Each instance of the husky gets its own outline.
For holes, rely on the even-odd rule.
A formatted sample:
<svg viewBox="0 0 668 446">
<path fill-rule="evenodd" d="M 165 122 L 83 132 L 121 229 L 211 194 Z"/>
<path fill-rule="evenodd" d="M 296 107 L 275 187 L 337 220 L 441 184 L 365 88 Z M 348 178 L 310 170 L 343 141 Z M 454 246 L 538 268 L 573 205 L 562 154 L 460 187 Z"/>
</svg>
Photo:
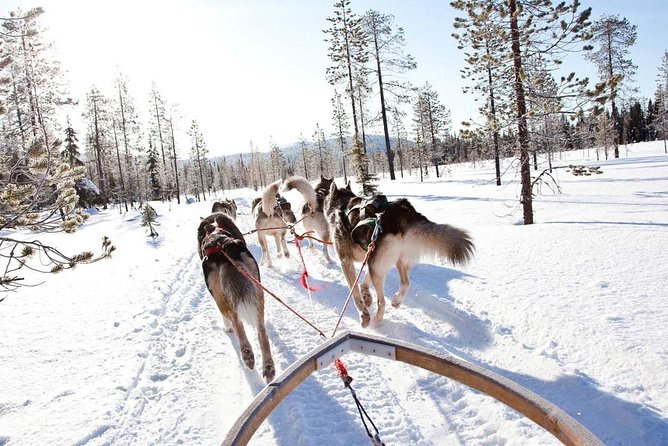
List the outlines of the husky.
<svg viewBox="0 0 668 446">
<path fill-rule="evenodd" d="M 255 326 L 262 355 L 262 374 L 268 384 L 275 376 L 275 368 L 266 331 L 264 316 L 264 294 L 262 289 L 238 271 L 238 265 L 259 282 L 260 274 L 258 266 L 252 254 L 248 249 L 243 236 L 231 217 L 219 211 L 201 220 L 197 233 L 198 252 L 201 260 L 205 282 L 223 317 L 225 331 L 230 332 L 234 331 L 238 337 L 241 359 L 250 370 L 255 367 L 255 357 L 245 332 L 242 320 Z"/>
<path fill-rule="evenodd" d="M 305 231 L 315 231 L 319 238 L 325 242 L 330 242 L 330 228 L 324 214 L 324 200 L 334 179 L 328 179 L 322 176 L 319 183 L 314 188 L 304 177 L 298 176 L 293 176 L 284 182 L 281 189 L 284 191 L 289 191 L 295 189 L 301 193 L 305 201 L 301 209 L 302 221 Z M 327 243 L 323 243 L 323 255 L 328 264 L 333 262 L 329 255 Z M 314 249 L 312 240 L 308 238 L 311 249 Z"/>
<path fill-rule="evenodd" d="M 285 237 L 287 230 L 286 225 L 291 224 L 296 222 L 296 218 L 289 202 L 278 194 L 278 189 L 283 180 L 278 180 L 266 187 L 261 198 L 254 199 L 252 203 L 252 208 L 258 239 L 262 252 L 261 265 L 272 266 L 271 258 L 269 254 L 267 240 L 267 235 L 273 235 L 276 243 L 277 251 L 279 258 L 282 255 L 289 259 L 289 254 Z"/>
<path fill-rule="evenodd" d="M 234 200 L 225 199 L 222 201 L 218 201 L 213 204 L 211 213 L 221 212 L 225 213 L 234 220 L 236 220 L 237 214 L 237 206 Z"/>
<path fill-rule="evenodd" d="M 348 184 L 341 189 L 333 182 L 324 203 L 324 213 L 329 223 L 335 249 L 339 257 L 343 274 L 353 294 L 354 301 L 360 315 L 361 327 L 367 327 L 370 321 L 369 308 L 372 302 L 368 284 L 373 284 L 377 298 L 377 308 L 374 318 L 375 322 L 382 320 L 385 309 L 384 283 L 387 272 L 396 265 L 400 280 L 399 289 L 390 302 L 397 309 L 403 302 L 409 287 L 409 269 L 422 258 L 435 257 L 445 258 L 456 264 L 463 264 L 473 256 L 474 244 L 466 231 L 446 224 L 434 223 L 421 214 L 404 197 L 392 202 L 374 197 L 365 206 L 364 199 L 355 195 Z M 361 285 L 361 291 L 355 283 L 357 275 L 354 262 L 363 262 L 371 241 L 375 246 L 368 259 L 368 271 Z M 381 203 L 380 207 L 368 212 L 374 203 Z"/>
</svg>

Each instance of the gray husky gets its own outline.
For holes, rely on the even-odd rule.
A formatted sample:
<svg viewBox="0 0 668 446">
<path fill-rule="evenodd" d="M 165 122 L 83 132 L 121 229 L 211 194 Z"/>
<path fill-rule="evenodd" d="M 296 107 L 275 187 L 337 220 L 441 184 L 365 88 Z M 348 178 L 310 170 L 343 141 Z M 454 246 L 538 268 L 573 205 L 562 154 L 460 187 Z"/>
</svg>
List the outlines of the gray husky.
<svg viewBox="0 0 668 446">
<path fill-rule="evenodd" d="M 242 320 L 255 325 L 262 354 L 262 374 L 268 384 L 275 376 L 275 368 L 265 327 L 264 310 L 264 293 L 261 288 L 240 273 L 230 260 L 241 266 L 259 282 L 260 274 L 256 261 L 247 247 L 243 236 L 232 219 L 222 212 L 218 212 L 211 215 L 200 222 L 197 233 L 197 246 L 202 265 L 205 282 L 223 317 L 225 330 L 229 332 L 234 331 L 238 338 L 241 357 L 248 368 L 253 369 L 255 364 L 254 354 L 245 332 Z"/>
<path fill-rule="evenodd" d="M 270 268 L 272 265 L 271 258 L 268 251 L 267 236 L 273 236 L 276 242 L 277 252 L 279 257 L 282 255 L 289 259 L 289 254 L 285 237 L 287 232 L 286 225 L 297 222 L 295 216 L 291 208 L 291 204 L 277 193 L 282 180 L 278 180 L 266 187 L 261 198 L 254 199 L 252 203 L 252 210 L 255 221 L 255 226 L 257 231 L 258 241 L 262 250 L 261 265 L 265 264 Z"/>
<path fill-rule="evenodd" d="M 320 182 L 314 188 L 304 177 L 298 176 L 294 176 L 289 178 L 283 183 L 282 190 L 287 191 L 294 189 L 298 190 L 304 198 L 305 202 L 301 209 L 302 219 L 302 223 L 306 231 L 316 231 L 317 237 L 326 242 L 330 242 L 330 228 L 324 214 L 324 201 L 326 196 L 334 179 L 328 179 L 321 176 Z M 323 255 L 327 262 L 333 262 L 329 255 L 327 243 L 323 244 Z M 309 245 L 313 250 L 313 242 L 309 238 Z"/>
<path fill-rule="evenodd" d="M 473 256 L 474 245 L 467 232 L 449 225 L 434 223 L 415 210 L 408 200 L 402 198 L 392 202 L 373 199 L 372 203 L 383 203 L 377 210 L 368 213 L 369 206 L 365 206 L 362 198 L 352 192 L 349 182 L 345 188 L 338 188 L 333 182 L 325 201 L 324 212 L 330 226 L 335 248 L 340 260 L 343 273 L 347 282 L 353 293 L 353 298 L 359 313 L 362 327 L 366 327 L 370 321 L 369 308 L 372 302 L 368 284 L 373 284 L 377 298 L 377 308 L 374 320 L 379 321 L 383 318 L 385 307 L 385 300 L 383 288 L 386 274 L 395 265 L 400 279 L 400 287 L 391 302 L 393 307 L 398 308 L 405 298 L 409 285 L 409 269 L 422 258 L 435 257 L 445 258 L 456 264 L 464 263 Z M 360 289 L 354 284 L 357 274 L 354 263 L 364 261 L 372 231 L 358 231 L 367 227 L 365 222 L 371 222 L 374 230 L 376 220 L 379 224 L 380 235 L 375 241 L 375 247 L 368 260 L 368 270 Z M 367 214 L 372 214 L 373 218 L 365 219 L 365 209 Z"/>
<path fill-rule="evenodd" d="M 222 201 L 217 201 L 213 204 L 212 209 L 212 213 L 221 212 L 225 213 L 229 216 L 234 220 L 236 220 L 237 212 L 237 206 L 234 200 L 225 199 Z"/>
</svg>

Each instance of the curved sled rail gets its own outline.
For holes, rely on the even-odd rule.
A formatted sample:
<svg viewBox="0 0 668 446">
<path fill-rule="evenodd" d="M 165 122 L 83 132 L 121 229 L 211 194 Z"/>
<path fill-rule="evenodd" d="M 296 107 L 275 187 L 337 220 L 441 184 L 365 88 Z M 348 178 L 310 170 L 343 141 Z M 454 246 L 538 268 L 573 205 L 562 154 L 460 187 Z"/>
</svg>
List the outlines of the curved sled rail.
<svg viewBox="0 0 668 446">
<path fill-rule="evenodd" d="M 450 356 L 398 341 L 354 332 L 344 332 L 315 349 L 305 357 L 293 364 L 259 393 L 229 431 L 221 445 L 226 446 L 242 446 L 247 444 L 257 429 L 279 403 L 298 385 L 315 371 L 326 367 L 336 359 L 351 351 L 387 358 L 413 365 L 457 381 L 492 397 L 532 420 L 550 433 L 567 446 L 604 446 L 603 442 L 574 419 L 550 402 L 511 380 L 481 367 L 470 364 Z"/>
</svg>

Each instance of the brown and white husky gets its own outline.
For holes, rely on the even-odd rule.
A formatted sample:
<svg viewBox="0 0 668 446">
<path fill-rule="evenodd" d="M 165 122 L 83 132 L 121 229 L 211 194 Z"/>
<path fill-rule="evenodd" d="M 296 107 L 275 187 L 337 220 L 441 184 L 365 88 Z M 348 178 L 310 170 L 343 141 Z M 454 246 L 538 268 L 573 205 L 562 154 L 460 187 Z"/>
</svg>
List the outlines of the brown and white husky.
<svg viewBox="0 0 668 446">
<path fill-rule="evenodd" d="M 373 284 L 377 298 L 377 310 L 373 320 L 382 320 L 385 308 L 385 300 L 383 288 L 386 274 L 395 265 L 400 279 L 400 287 L 391 302 L 393 307 L 398 308 L 405 298 L 409 285 L 409 269 L 421 259 L 432 257 L 446 258 L 455 264 L 465 263 L 473 256 L 474 245 L 467 232 L 449 225 L 434 223 L 421 214 L 404 198 L 391 202 L 386 202 L 376 215 L 382 231 L 375 242 L 375 248 L 368 260 L 368 270 L 360 289 L 354 284 L 357 274 L 354 263 L 363 261 L 367 252 L 367 247 L 352 238 L 353 231 L 360 222 L 360 215 L 362 199 L 353 193 L 349 184 L 343 188 L 339 188 L 333 183 L 325 200 L 324 211 L 330 226 L 335 249 L 340 259 L 342 271 L 349 286 L 353 292 L 353 298 L 359 313 L 362 327 L 366 327 L 370 321 L 369 308 L 372 302 L 369 290 L 369 283 Z"/>
<path fill-rule="evenodd" d="M 324 214 L 324 201 L 326 196 L 334 179 L 328 179 L 321 176 L 319 183 L 314 187 L 310 184 L 306 178 L 299 176 L 293 176 L 284 181 L 282 188 L 283 191 L 289 191 L 295 189 L 301 193 L 305 201 L 301 211 L 302 219 L 302 223 L 306 231 L 315 231 L 318 237 L 325 242 L 330 242 L 330 228 Z M 329 255 L 327 243 L 323 243 L 323 255 L 327 262 L 333 262 Z M 313 241 L 309 239 L 309 247 L 313 248 Z"/>
<path fill-rule="evenodd" d="M 201 221 L 197 232 L 198 252 L 201 260 L 205 282 L 223 317 L 225 330 L 229 332 L 234 331 L 238 337 L 241 358 L 248 368 L 253 369 L 255 364 L 254 354 L 245 332 L 242 320 L 255 325 L 262 355 L 262 374 L 268 384 L 275 377 L 275 368 L 265 327 L 264 310 L 264 293 L 262 289 L 238 271 L 229 259 L 243 268 L 259 282 L 260 274 L 256 261 L 247 247 L 243 236 L 232 219 L 226 214 L 219 212 L 211 215 Z"/>
<path fill-rule="evenodd" d="M 254 199 L 252 203 L 252 210 L 255 221 L 255 226 L 259 243 L 262 251 L 261 265 L 265 264 L 270 267 L 272 266 L 271 258 L 268 249 L 267 236 L 273 236 L 276 242 L 277 252 L 279 257 L 282 255 L 288 258 L 289 254 L 285 237 L 287 230 L 286 225 L 295 223 L 296 219 L 290 203 L 278 194 L 278 189 L 283 180 L 278 180 L 267 186 L 263 192 L 262 197 Z"/>
</svg>

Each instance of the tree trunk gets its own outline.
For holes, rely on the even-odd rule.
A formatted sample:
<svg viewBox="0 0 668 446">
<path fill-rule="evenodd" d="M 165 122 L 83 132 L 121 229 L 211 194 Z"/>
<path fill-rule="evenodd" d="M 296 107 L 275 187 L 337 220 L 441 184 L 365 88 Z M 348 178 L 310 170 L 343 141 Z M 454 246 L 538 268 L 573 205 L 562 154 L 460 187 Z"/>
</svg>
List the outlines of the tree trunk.
<svg viewBox="0 0 668 446">
<path fill-rule="evenodd" d="M 175 180 L 176 190 L 177 204 L 180 204 L 180 194 L 179 179 L 177 165 L 177 157 L 175 145 L 175 141 L 173 127 L 173 122 L 170 118 L 170 126 L 172 146 L 173 156 L 173 164 Z"/>
<path fill-rule="evenodd" d="M 518 123 L 518 135 L 520 154 L 521 196 L 521 202 L 523 206 L 523 216 L 525 225 L 533 224 L 532 192 L 531 187 L 530 164 L 529 149 L 530 143 L 527 125 L 525 92 L 522 77 L 522 60 L 520 46 L 520 38 L 517 17 L 517 5 L 516 0 L 509 0 L 510 27 L 511 31 L 514 74 L 514 87 L 516 100 Z"/>
<path fill-rule="evenodd" d="M 487 65 L 488 82 L 490 105 L 490 112 L 492 119 L 492 136 L 494 151 L 496 182 L 497 187 L 501 185 L 500 174 L 500 162 L 499 151 L 498 132 L 496 116 L 495 99 L 492 76 L 492 69 Z M 490 55 L 489 46 L 489 42 L 486 41 L 486 51 L 488 56 Z"/>
<path fill-rule="evenodd" d="M 380 59 L 377 36 L 374 34 L 375 53 L 378 77 L 382 120 L 384 133 L 386 153 L 388 164 L 388 168 L 390 175 L 390 180 L 396 180 L 394 169 L 394 155 L 390 146 L 390 142 L 387 118 L 386 107 L 385 103 L 383 82 Z"/>
</svg>

